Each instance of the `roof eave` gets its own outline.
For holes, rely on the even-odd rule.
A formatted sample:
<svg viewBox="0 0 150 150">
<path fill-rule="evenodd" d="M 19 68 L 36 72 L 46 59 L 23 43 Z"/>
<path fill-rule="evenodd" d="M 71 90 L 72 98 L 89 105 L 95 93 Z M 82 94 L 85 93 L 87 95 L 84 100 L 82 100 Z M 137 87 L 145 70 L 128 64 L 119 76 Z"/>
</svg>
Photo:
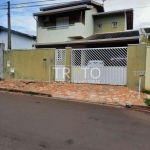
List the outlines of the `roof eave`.
<svg viewBox="0 0 150 150">
<path fill-rule="evenodd" d="M 81 44 L 96 43 L 106 43 L 112 41 L 110 42 L 121 41 L 135 40 L 139 40 L 140 37 L 138 36 L 134 36 L 136 37 L 132 37 L 120 38 L 114 38 L 108 39 L 94 40 L 83 40 L 77 41 L 63 42 L 48 43 L 36 43 L 33 45 L 38 46 L 45 46 L 43 45 L 47 46 L 58 45 L 73 44 Z"/>
<path fill-rule="evenodd" d="M 115 14 L 129 12 L 133 12 L 134 11 L 133 8 L 128 9 L 120 10 L 116 11 L 112 11 L 100 13 L 92 14 L 93 17 L 98 16 L 106 15 Z"/>
<path fill-rule="evenodd" d="M 31 35 L 17 31 L 13 30 L 11 30 L 11 33 L 18 34 L 16 35 L 21 35 L 29 38 L 36 39 L 36 36 L 32 35 Z M 1 26 L 0 29 L 2 31 L 6 31 L 7 33 L 8 29 L 5 27 Z"/>
<path fill-rule="evenodd" d="M 58 9 L 62 7 L 65 7 L 63 8 L 70 6 L 76 5 L 91 4 L 101 7 L 103 7 L 103 4 L 101 4 L 97 2 L 94 0 L 84 0 L 80 1 L 82 0 L 78 1 L 80 0 L 72 2 L 65 3 L 58 5 L 44 7 L 40 7 L 40 11 L 47 11 L 49 8 L 49 10 L 52 9 Z"/>
<path fill-rule="evenodd" d="M 33 16 L 41 16 L 51 14 L 61 13 L 71 11 L 83 9 L 90 9 L 94 7 L 90 5 L 81 5 L 79 6 L 68 7 L 64 8 L 58 9 L 46 11 L 35 13 L 33 13 Z"/>
</svg>

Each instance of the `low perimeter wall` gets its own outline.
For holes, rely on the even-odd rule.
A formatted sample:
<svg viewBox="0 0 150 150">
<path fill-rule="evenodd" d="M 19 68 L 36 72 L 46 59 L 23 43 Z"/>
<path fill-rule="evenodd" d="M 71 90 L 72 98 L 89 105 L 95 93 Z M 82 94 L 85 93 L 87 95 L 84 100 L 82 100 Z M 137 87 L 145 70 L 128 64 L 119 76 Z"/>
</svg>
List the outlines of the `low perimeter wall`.
<svg viewBox="0 0 150 150">
<path fill-rule="evenodd" d="M 3 79 L 4 77 L 4 69 L 3 65 L 4 67 L 3 62 L 4 62 L 3 57 L 3 50 L 4 52 L 5 47 L 4 43 L 0 43 L 0 79 Z"/>
<path fill-rule="evenodd" d="M 138 89 L 139 85 L 139 80 L 140 72 L 145 72 L 146 74 L 146 76 L 143 76 L 142 79 L 141 88 L 144 89 L 150 90 L 150 47 L 147 47 L 147 44 L 138 44 L 136 45 L 128 45 L 128 58 L 127 75 L 127 85 L 129 88 Z"/>
<path fill-rule="evenodd" d="M 4 54 L 4 65 L 5 75 L 5 79 L 15 79 L 28 80 L 45 81 L 54 80 L 54 71 L 52 68 L 55 62 L 54 57 L 55 59 L 55 49 L 37 49 L 35 50 L 21 50 L 5 51 Z"/>
<path fill-rule="evenodd" d="M 46 81 L 55 81 L 55 71 L 53 68 L 55 64 L 55 48 L 51 49 L 45 49 L 25 50 L 21 50 L 5 51 L 4 54 L 4 71 L 5 79 L 14 79 L 25 80 Z M 138 44 L 136 45 L 129 45 L 128 48 L 128 56 L 127 77 L 127 86 L 130 88 L 138 89 L 139 80 L 139 76 L 136 76 L 134 73 L 135 71 L 140 72 L 140 71 L 147 72 L 147 76 L 146 77 L 142 77 L 142 89 L 145 89 L 150 90 L 150 47 L 147 47 L 147 44 Z M 70 68 L 71 60 L 71 48 L 69 47 L 67 48 L 66 49 L 66 66 Z M 69 79 L 66 78 L 67 82 Z"/>
<path fill-rule="evenodd" d="M 147 46 L 147 50 L 146 53 L 147 51 L 146 60 L 146 68 L 147 76 L 145 78 L 145 88 L 146 90 L 150 90 L 150 45 L 148 48 Z"/>
</svg>

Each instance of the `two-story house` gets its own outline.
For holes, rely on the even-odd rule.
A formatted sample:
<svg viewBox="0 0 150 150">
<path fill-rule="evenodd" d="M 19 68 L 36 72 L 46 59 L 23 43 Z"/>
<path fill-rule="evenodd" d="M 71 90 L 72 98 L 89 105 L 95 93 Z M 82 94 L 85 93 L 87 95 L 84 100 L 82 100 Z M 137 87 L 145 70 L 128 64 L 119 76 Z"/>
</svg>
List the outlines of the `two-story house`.
<svg viewBox="0 0 150 150">
<path fill-rule="evenodd" d="M 64 48 L 68 46 L 75 48 L 103 47 L 114 46 L 127 46 L 127 44 L 132 44 L 139 43 L 139 31 L 133 31 L 133 9 L 120 10 L 116 11 L 104 12 L 104 8 L 103 4 L 101 4 L 92 0 L 84 0 L 80 1 L 70 2 L 63 4 L 58 4 L 53 6 L 45 7 L 40 8 L 40 12 L 33 14 L 37 21 L 37 43 L 35 43 L 36 48 Z"/>
</svg>

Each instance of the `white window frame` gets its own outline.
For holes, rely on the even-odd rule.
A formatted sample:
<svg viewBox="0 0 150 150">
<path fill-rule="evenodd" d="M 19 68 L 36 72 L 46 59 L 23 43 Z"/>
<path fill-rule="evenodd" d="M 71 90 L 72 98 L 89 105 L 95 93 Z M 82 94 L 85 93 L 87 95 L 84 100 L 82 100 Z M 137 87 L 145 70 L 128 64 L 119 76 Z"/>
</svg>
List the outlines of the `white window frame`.
<svg viewBox="0 0 150 150">
<path fill-rule="evenodd" d="M 99 22 L 96 27 L 97 29 L 101 29 L 102 27 L 102 23 L 99 24 Z"/>
<path fill-rule="evenodd" d="M 118 22 L 112 22 L 112 28 L 117 28 L 118 26 Z"/>
</svg>

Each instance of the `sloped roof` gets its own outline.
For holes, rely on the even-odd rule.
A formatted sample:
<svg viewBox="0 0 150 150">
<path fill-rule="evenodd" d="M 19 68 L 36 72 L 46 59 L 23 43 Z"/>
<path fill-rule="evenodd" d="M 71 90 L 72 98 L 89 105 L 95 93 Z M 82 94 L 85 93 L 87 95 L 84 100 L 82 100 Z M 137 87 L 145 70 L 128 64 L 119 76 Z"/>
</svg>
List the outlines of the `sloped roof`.
<svg viewBox="0 0 150 150">
<path fill-rule="evenodd" d="M 55 14 L 68 12 L 73 11 L 80 10 L 84 9 L 82 10 L 87 9 L 92 9 L 87 7 L 90 7 L 87 5 L 80 5 L 78 6 L 66 7 L 64 8 L 51 10 L 39 12 L 37 13 L 33 13 L 34 16 L 42 16 Z"/>
<path fill-rule="evenodd" d="M 32 35 L 31 35 L 17 31 L 13 30 L 11 30 L 11 34 L 12 33 L 24 36 L 34 39 L 36 39 L 36 36 Z M 8 28 L 1 26 L 0 27 L 0 31 L 8 31 Z"/>
<path fill-rule="evenodd" d="M 77 40 L 62 42 L 55 42 L 51 43 L 53 42 L 47 43 L 36 43 L 33 45 L 38 46 L 46 46 L 44 45 L 48 46 L 57 45 L 74 44 L 83 44 L 98 43 L 107 43 L 120 41 L 118 42 L 125 41 L 139 40 L 140 35 L 138 30 L 136 31 L 131 30 L 133 31 L 121 32 L 108 33 L 102 34 L 95 34 L 90 36 L 86 38 L 81 40 Z"/>
<path fill-rule="evenodd" d="M 103 5 L 93 0 L 77 0 L 79 1 L 67 2 L 56 4 L 54 4 L 50 6 L 45 7 L 41 7 L 40 10 L 43 11 L 51 10 L 63 8 L 73 6 L 75 6 L 87 4 L 88 5 L 89 4 L 94 5 L 94 6 L 99 8 L 101 12 L 102 11 L 103 13 L 104 10 Z"/>
<path fill-rule="evenodd" d="M 131 8 L 129 9 L 125 9 L 112 11 L 104 12 L 96 13 L 92 15 L 94 16 L 101 16 L 106 15 L 115 14 L 127 12 L 133 12 L 133 9 Z"/>
<path fill-rule="evenodd" d="M 83 40 L 93 40 L 106 39 L 119 38 L 132 37 L 139 36 L 139 32 L 137 29 L 136 31 L 132 31 L 122 32 L 106 33 L 102 34 L 95 34 L 88 37 Z"/>
<path fill-rule="evenodd" d="M 150 33 L 150 28 L 144 28 L 144 29 L 146 33 Z"/>
</svg>

